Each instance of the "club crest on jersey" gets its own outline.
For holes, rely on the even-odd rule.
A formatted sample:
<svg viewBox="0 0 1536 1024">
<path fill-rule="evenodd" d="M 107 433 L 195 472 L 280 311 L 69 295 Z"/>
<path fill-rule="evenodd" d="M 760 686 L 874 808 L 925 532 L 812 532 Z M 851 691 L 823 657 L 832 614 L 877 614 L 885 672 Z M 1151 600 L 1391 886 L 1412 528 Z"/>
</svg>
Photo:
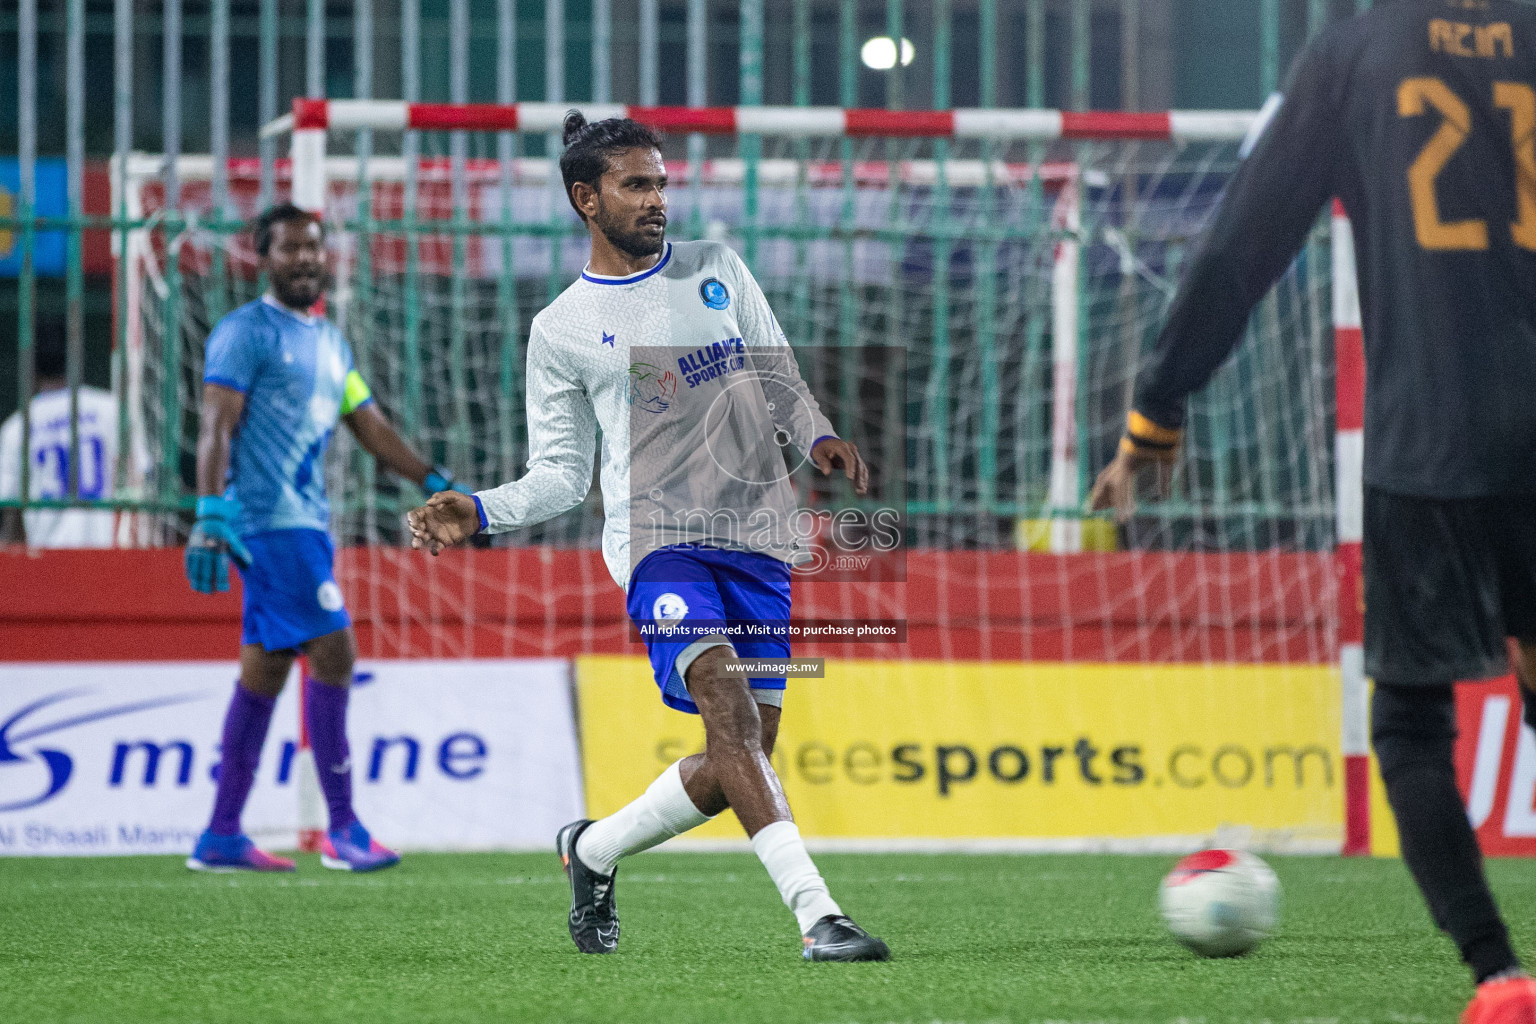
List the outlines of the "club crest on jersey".
<svg viewBox="0 0 1536 1024">
<path fill-rule="evenodd" d="M 730 298 L 727 288 L 717 279 L 712 277 L 703 281 L 700 286 L 700 295 L 704 305 L 710 309 L 719 310 L 724 310 L 730 305 Z"/>
</svg>

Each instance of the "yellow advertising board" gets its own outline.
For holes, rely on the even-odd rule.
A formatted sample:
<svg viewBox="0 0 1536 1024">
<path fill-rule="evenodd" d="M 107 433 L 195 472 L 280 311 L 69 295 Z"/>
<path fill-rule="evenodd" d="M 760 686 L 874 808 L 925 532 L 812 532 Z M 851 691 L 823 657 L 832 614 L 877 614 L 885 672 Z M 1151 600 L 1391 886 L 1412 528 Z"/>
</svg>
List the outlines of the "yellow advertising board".
<svg viewBox="0 0 1536 1024">
<path fill-rule="evenodd" d="M 1164 665 L 828 660 L 825 679 L 791 679 L 774 760 L 803 833 L 813 837 L 888 839 L 1120 839 L 1207 835 L 1225 826 L 1247 827 L 1310 843 L 1337 842 L 1342 830 L 1342 763 L 1340 757 L 1340 688 L 1334 667 L 1288 665 Z M 699 718 L 667 709 L 659 699 L 648 662 L 641 657 L 593 656 L 577 659 L 580 726 L 588 815 L 604 816 L 636 797 L 669 763 L 703 748 Z M 727 813 L 689 836 L 740 839 L 739 824 Z"/>
</svg>

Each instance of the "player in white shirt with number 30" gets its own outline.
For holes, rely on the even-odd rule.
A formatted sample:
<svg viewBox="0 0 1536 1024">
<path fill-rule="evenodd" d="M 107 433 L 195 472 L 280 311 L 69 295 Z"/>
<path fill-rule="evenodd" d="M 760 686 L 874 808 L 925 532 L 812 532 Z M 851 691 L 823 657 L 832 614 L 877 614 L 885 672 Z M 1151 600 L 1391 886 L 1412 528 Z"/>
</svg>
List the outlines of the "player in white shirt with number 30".
<svg viewBox="0 0 1536 1024">
<path fill-rule="evenodd" d="M 636 800 L 603 820 L 572 822 L 556 839 L 573 894 L 568 929 L 583 953 L 614 952 L 620 930 L 613 896 L 617 862 L 733 809 L 799 925 L 806 960 L 888 960 L 888 947 L 845 916 L 806 851 L 770 759 L 785 691 L 783 679 L 745 678 L 724 668 L 730 658 L 787 658 L 791 566 L 805 558 L 804 539 L 793 532 L 795 498 L 785 473 L 784 449 L 793 448 L 827 474 L 838 464 L 859 493 L 867 491 L 868 471 L 854 445 L 837 437 L 805 385 L 759 286 L 735 252 L 715 242 L 665 242 L 667 174 L 654 133 L 631 119 L 610 119 L 589 124 L 574 110 L 566 117 L 561 171 L 568 197 L 590 230 L 591 254 L 585 273 L 532 322 L 527 373 L 530 460 L 523 478 L 474 496 L 439 494 L 410 515 L 414 544 L 435 553 L 478 532 L 504 532 L 552 518 L 581 502 L 590 486 L 597 429 L 603 432 L 604 557 L 645 640 L 664 703 L 703 716 L 707 751 L 675 762 Z M 748 641 L 716 622 L 776 623 L 769 639 Z"/>
<path fill-rule="evenodd" d="M 62 322 L 50 319 L 38 323 L 35 354 L 36 392 L 28 406 L 30 414 L 30 453 L 29 498 L 60 501 L 69 497 L 71 396 L 66 384 L 64 330 Z M 88 385 L 78 388 L 78 498 L 86 501 L 113 498 L 118 448 L 118 402 L 109 392 Z M 30 509 L 24 517 L 25 542 L 36 548 L 112 548 L 118 516 L 112 510 Z M 20 497 L 22 432 L 19 412 L 0 425 L 0 500 Z M 18 516 L 8 510 L 0 539 L 19 539 Z M 142 469 L 146 457 L 139 453 L 135 463 Z"/>
</svg>

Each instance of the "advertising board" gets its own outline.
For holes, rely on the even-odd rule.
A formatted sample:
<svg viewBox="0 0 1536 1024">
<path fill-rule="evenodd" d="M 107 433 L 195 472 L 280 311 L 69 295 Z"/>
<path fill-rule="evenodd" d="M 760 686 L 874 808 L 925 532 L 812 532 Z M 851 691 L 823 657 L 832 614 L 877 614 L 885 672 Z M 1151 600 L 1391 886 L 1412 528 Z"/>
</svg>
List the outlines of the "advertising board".
<svg viewBox="0 0 1536 1024">
<path fill-rule="evenodd" d="M 803 834 L 824 839 L 1026 841 L 1048 848 L 1183 848 L 1235 828 L 1266 848 L 1337 850 L 1342 822 L 1339 684 L 1332 666 L 1262 665 L 1170 665 L 828 660 L 825 679 L 791 679 L 774 759 Z M 577 660 L 587 805 L 593 817 L 608 813 L 639 794 L 667 764 L 703 748 L 700 721 L 662 706 L 645 659 L 594 655 Z M 741 838 L 740 828 L 728 812 L 689 838 Z"/>
<path fill-rule="evenodd" d="M 232 662 L 114 663 L 0 663 L 0 855 L 187 853 L 206 824 L 213 802 L 223 716 L 237 670 Z M 520 660 L 370 661 L 361 666 L 348 711 L 355 803 L 359 817 L 385 845 L 406 849 L 466 850 L 549 847 L 558 828 L 582 813 L 579 772 L 567 660 Z M 291 681 L 279 701 L 243 824 L 251 835 L 273 848 L 292 848 L 299 825 L 298 687 Z"/>
<path fill-rule="evenodd" d="M 1457 736 L 1455 751 L 1457 780 L 1485 856 L 1536 857 L 1536 732 L 1523 722 L 1520 688 L 1512 675 L 1481 682 L 1459 683 L 1456 688 Z M 1372 852 L 1379 856 L 1399 856 L 1398 834 L 1373 757 L 1371 816 Z"/>
</svg>

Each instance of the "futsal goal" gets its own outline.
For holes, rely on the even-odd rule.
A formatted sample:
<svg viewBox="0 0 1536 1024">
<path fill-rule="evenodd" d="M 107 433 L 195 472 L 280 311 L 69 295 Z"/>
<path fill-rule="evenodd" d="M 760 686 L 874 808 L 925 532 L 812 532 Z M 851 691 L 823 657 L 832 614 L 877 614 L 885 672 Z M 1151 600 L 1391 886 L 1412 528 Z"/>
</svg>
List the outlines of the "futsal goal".
<svg viewBox="0 0 1536 1024">
<path fill-rule="evenodd" d="M 1361 357 L 1351 240 L 1341 209 L 1323 222 L 1254 316 L 1238 352 L 1192 403 L 1172 490 L 1122 526 L 1083 512 L 1090 482 L 1115 452 L 1138 362 L 1154 342 L 1181 270 L 1237 162 L 1252 113 L 1077 114 L 1042 110 L 869 111 L 806 107 L 632 108 L 578 104 L 590 119 L 626 113 L 665 132 L 671 238 L 716 238 L 737 247 L 764 288 L 817 394 L 842 432 L 858 441 L 902 510 L 907 576 L 899 587 L 868 587 L 851 578 L 817 585 L 809 602 L 833 619 L 879 614 L 907 622 L 907 643 L 832 652 L 881 657 L 1153 665 L 1338 665 L 1340 776 L 1297 845 L 1363 852 L 1368 842 L 1366 731 L 1358 603 Z M 336 268 L 327 313 L 349 336 L 361 372 L 403 434 L 477 488 L 515 478 L 527 459 L 522 384 L 529 321 L 581 272 L 586 235 L 564 198 L 554 160 L 564 104 L 461 105 L 305 99 L 265 131 L 291 140 L 291 156 L 275 163 L 133 156 L 113 177 L 134 225 L 123 241 L 128 347 L 124 380 L 130 421 L 156 469 L 149 486 L 170 509 L 186 494 L 205 336 L 218 317 L 258 294 L 261 282 L 245 224 L 261 205 L 284 197 L 324 215 Z M 560 518 L 427 568 L 401 554 L 403 511 L 419 499 L 340 436 L 327 471 L 343 572 L 367 656 L 565 653 L 622 646 L 626 633 L 616 589 L 595 557 L 603 521 L 599 494 Z M 171 515 L 144 517 L 143 534 L 172 543 L 186 523 Z M 805 503 L 836 503 L 830 484 L 807 484 Z"/>
</svg>

